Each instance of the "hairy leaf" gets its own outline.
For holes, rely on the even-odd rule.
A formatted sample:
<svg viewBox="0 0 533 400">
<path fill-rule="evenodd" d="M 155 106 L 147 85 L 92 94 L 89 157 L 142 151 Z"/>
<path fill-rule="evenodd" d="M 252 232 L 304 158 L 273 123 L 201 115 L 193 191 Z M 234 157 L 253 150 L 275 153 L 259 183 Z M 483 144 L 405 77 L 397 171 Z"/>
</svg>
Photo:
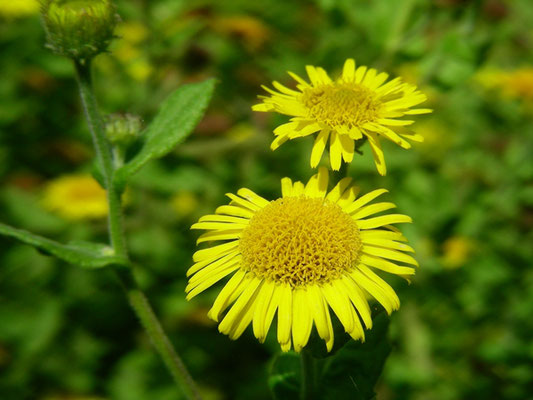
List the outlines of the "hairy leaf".
<svg viewBox="0 0 533 400">
<path fill-rule="evenodd" d="M 160 110 L 152 122 L 147 128 L 142 135 L 144 143 L 140 151 L 128 162 L 116 172 L 115 180 L 119 184 L 124 184 L 128 177 L 135 173 L 152 159 L 159 158 L 170 152 L 173 148 L 191 134 L 203 115 L 212 96 L 215 83 L 213 78 L 202 82 L 183 85 L 169 96 L 162 104 Z"/>
</svg>

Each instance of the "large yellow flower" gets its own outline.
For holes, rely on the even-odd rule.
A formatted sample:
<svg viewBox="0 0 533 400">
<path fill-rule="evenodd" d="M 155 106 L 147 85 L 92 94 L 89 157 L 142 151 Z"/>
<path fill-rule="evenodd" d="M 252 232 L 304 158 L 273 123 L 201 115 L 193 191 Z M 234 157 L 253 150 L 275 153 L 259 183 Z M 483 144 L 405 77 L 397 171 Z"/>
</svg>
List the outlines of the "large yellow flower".
<svg viewBox="0 0 533 400">
<path fill-rule="evenodd" d="M 58 178 L 48 183 L 43 194 L 42 203 L 45 208 L 60 215 L 65 219 L 74 220 L 94 219 L 107 217 L 108 211 L 108 206 L 106 192 L 91 175 L 69 175 Z"/>
<path fill-rule="evenodd" d="M 390 201 L 367 205 L 387 190 L 379 189 L 358 198 L 358 187 L 350 186 L 351 178 L 344 178 L 328 193 L 328 172 L 324 167 L 305 184 L 298 182 L 292 183 L 288 177 L 281 180 L 282 198 L 269 202 L 248 189 L 240 189 L 236 195 L 228 194 L 231 204 L 218 207 L 216 214 L 203 216 L 192 228 L 209 230 L 198 238 L 198 243 L 213 241 L 227 241 L 198 251 L 193 256 L 195 263 L 188 271 L 187 300 L 192 298 L 227 276 L 233 275 L 220 292 L 208 314 L 210 318 L 220 322 L 219 330 L 233 339 L 238 338 L 250 323 L 256 337 L 263 342 L 277 313 L 277 338 L 284 352 L 293 347 L 298 352 L 307 344 L 313 325 L 330 351 L 334 341 L 330 310 L 331 308 L 351 338 L 364 340 L 363 324 L 368 330 L 372 325 L 371 315 L 367 299 L 368 294 L 380 302 L 389 314 L 399 307 L 399 300 L 393 289 L 375 273 L 374 269 L 405 276 L 414 274 L 415 259 L 404 252 L 412 252 L 403 235 L 389 224 L 411 222 L 408 216 L 397 214 L 367 217 L 395 207 Z M 398 265 L 404 263 L 412 266 Z"/>
<path fill-rule="evenodd" d="M 398 119 L 405 115 L 429 113 L 431 109 L 419 108 L 411 108 L 425 101 L 427 96 L 417 90 L 416 86 L 402 82 L 401 78 L 396 78 L 386 83 L 388 74 L 361 66 L 357 68 L 353 59 L 349 59 L 345 62 L 342 74 L 337 80 L 333 81 L 322 67 L 306 66 L 310 84 L 292 72 L 288 72 L 297 82 L 297 90 L 292 90 L 275 81 L 273 85 L 278 91 L 263 87 L 271 96 L 260 96 L 263 102 L 254 106 L 252 110 L 266 112 L 275 111 L 292 117 L 289 123 L 284 124 L 273 130 L 276 137 L 271 146 L 273 151 L 288 140 L 317 133 L 311 156 L 311 168 L 317 167 L 329 140 L 330 163 L 333 170 L 339 170 L 343 159 L 347 164 L 353 160 L 355 142 L 366 137 L 370 144 L 378 171 L 382 175 L 386 174 L 385 161 L 379 138 L 383 137 L 407 149 L 412 145 L 406 140 L 423 141 L 423 137 L 402 127 L 412 124 L 415 121 Z M 401 128 L 394 131 L 391 127 Z"/>
</svg>

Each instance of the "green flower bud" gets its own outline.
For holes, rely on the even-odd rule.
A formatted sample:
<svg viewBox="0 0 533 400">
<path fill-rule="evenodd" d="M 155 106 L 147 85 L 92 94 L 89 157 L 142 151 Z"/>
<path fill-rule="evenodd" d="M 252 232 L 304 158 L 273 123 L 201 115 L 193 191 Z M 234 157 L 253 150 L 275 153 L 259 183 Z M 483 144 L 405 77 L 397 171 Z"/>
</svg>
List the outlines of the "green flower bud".
<svg viewBox="0 0 533 400">
<path fill-rule="evenodd" d="M 47 46 L 57 53 L 79 61 L 89 60 L 98 54 L 106 51 L 110 42 L 114 37 L 113 32 L 118 19 L 113 3 L 109 0 L 41 0 L 42 19 L 47 35 Z"/>
<path fill-rule="evenodd" d="M 106 135 L 109 141 L 115 146 L 119 145 L 126 146 L 134 142 L 139 136 L 142 126 L 142 122 L 139 116 L 128 114 L 112 114 L 107 117 L 105 128 Z"/>
</svg>

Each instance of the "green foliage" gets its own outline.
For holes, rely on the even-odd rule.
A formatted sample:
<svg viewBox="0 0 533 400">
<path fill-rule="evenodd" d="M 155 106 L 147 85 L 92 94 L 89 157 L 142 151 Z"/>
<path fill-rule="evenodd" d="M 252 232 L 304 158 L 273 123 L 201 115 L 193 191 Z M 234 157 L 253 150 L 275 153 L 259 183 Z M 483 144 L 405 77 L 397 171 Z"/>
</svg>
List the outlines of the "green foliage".
<svg viewBox="0 0 533 400">
<path fill-rule="evenodd" d="M 391 350 L 387 335 L 389 322 L 389 318 L 383 311 L 374 316 L 374 324 L 373 329 L 367 332 L 365 342 L 348 340 L 348 335 L 337 333 L 341 344 L 335 352 L 326 357 L 311 359 L 315 369 L 313 382 L 316 392 L 314 397 L 318 399 L 359 400 L 370 400 L 376 398 L 375 387 L 382 372 L 385 361 Z M 269 377 L 269 386 L 276 400 L 286 400 L 298 398 L 300 392 L 301 378 L 301 355 L 291 352 L 278 355 L 275 359 Z"/>
<path fill-rule="evenodd" d="M 151 160 L 162 157 L 169 152 L 178 144 L 182 142 L 194 129 L 203 115 L 212 96 L 215 84 L 215 79 L 210 79 L 203 82 L 184 85 L 169 96 L 162 104 L 160 110 L 152 122 L 142 134 L 144 141 L 142 148 L 134 157 L 115 173 L 117 182 L 122 183 L 126 181 L 128 177 L 135 173 Z"/>
</svg>

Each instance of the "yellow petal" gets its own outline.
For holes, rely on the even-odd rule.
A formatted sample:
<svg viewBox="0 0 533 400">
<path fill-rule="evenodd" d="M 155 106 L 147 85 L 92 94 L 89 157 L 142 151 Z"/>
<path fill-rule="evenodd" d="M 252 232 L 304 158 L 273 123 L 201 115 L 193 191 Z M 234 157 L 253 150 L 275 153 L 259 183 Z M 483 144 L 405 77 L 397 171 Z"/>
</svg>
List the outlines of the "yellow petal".
<svg viewBox="0 0 533 400">
<path fill-rule="evenodd" d="M 327 143 L 329 137 L 329 133 L 330 133 L 329 129 L 325 128 L 318 134 L 315 140 L 312 150 L 310 163 L 312 168 L 316 168 L 320 161 Z"/>
<path fill-rule="evenodd" d="M 341 143 L 342 151 L 342 158 L 343 158 L 345 162 L 349 163 L 353 160 L 355 144 L 354 145 L 354 140 L 352 139 L 347 135 L 338 135 L 339 138 Z"/>
<path fill-rule="evenodd" d="M 293 291 L 293 314 L 292 335 L 292 339 L 295 351 L 298 352 L 307 344 L 311 330 L 313 320 L 309 308 L 309 301 L 307 291 L 303 289 L 297 289 Z"/>
<path fill-rule="evenodd" d="M 242 293 L 237 300 L 230 309 L 219 325 L 218 329 L 222 333 L 226 334 L 230 334 L 233 329 L 238 325 L 240 317 L 248 304 L 249 300 L 253 297 L 256 291 L 259 287 L 262 281 L 256 278 L 250 280 Z"/>
<path fill-rule="evenodd" d="M 360 219 L 365 218 L 371 215 L 387 210 L 397 207 L 394 203 L 388 202 L 382 202 L 366 206 L 361 208 L 351 215 L 356 220 Z"/>
<path fill-rule="evenodd" d="M 336 171 L 340 169 L 341 164 L 342 152 L 342 146 L 339 137 L 339 135 L 334 131 L 331 132 L 330 149 L 330 162 L 332 170 Z"/>
<path fill-rule="evenodd" d="M 411 223 L 412 219 L 408 216 L 400 214 L 391 214 L 363 220 L 358 220 L 357 224 L 360 229 L 370 229 L 379 227 L 390 224 L 401 223 Z"/>
<path fill-rule="evenodd" d="M 276 308 L 270 307 L 270 303 L 273 301 L 273 297 L 275 290 L 275 285 L 273 282 L 265 281 L 260 290 L 257 297 L 255 310 L 253 318 L 253 331 L 256 338 L 262 343 L 264 342 L 273 318 Z"/>
<path fill-rule="evenodd" d="M 231 278 L 220 292 L 217 297 L 212 307 L 208 313 L 208 317 L 218 322 L 221 314 L 231 303 L 237 299 L 248 284 L 251 275 L 246 276 L 246 272 L 242 270 L 238 270 Z M 241 283 L 245 282 L 245 284 Z"/>
<path fill-rule="evenodd" d="M 278 309 L 278 333 L 277 335 L 278 341 L 282 346 L 285 344 L 290 343 L 292 323 L 292 290 L 289 286 L 285 285 L 281 285 L 276 289 L 280 291 L 280 301 Z"/>
<path fill-rule="evenodd" d="M 355 77 L 355 60 L 350 58 L 345 61 L 342 74 L 343 80 L 347 82 L 353 82 L 353 81 Z"/>
<path fill-rule="evenodd" d="M 382 151 L 380 143 L 375 133 L 372 133 L 367 131 L 366 134 L 368 138 L 372 151 L 375 163 L 379 173 L 383 176 L 386 175 L 386 168 L 383 151 Z"/>
<path fill-rule="evenodd" d="M 282 192 L 282 197 L 290 197 L 292 194 L 292 182 L 290 178 L 284 177 L 286 178 L 282 178 L 281 182 Z"/>
</svg>

